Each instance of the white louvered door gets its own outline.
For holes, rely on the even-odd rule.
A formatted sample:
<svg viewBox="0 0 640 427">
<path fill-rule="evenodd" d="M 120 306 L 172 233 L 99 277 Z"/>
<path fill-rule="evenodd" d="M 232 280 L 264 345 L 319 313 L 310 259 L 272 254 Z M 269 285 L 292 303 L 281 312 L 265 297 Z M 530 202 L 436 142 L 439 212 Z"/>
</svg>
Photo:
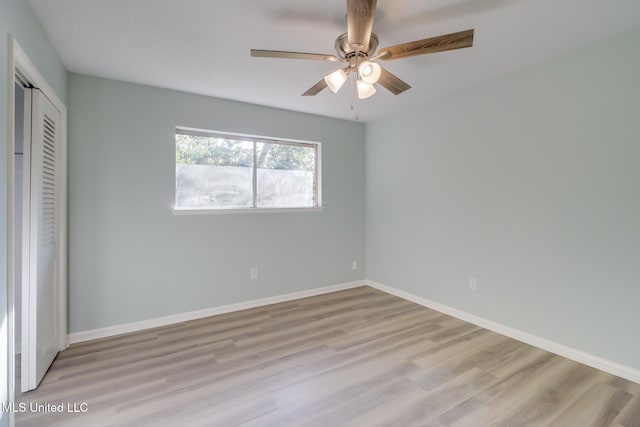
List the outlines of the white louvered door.
<svg viewBox="0 0 640 427">
<path fill-rule="evenodd" d="M 60 338 L 58 309 L 59 310 L 57 275 L 56 269 L 58 253 L 58 224 L 59 138 L 60 114 L 49 100 L 37 89 L 31 89 L 31 145 L 25 143 L 25 170 L 25 185 L 28 185 L 29 204 L 25 198 L 25 218 L 30 218 L 23 232 L 24 242 L 28 242 L 28 257 L 25 261 L 23 272 L 23 317 L 22 385 L 22 392 L 36 388 L 58 353 Z"/>
</svg>

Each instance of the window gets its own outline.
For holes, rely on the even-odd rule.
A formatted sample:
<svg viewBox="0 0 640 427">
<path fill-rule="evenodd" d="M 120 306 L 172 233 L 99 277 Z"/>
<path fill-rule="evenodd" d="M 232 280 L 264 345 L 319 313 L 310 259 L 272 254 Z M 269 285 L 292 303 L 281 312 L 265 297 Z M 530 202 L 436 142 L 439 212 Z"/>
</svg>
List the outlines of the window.
<svg viewBox="0 0 640 427">
<path fill-rule="evenodd" d="M 293 208 L 317 208 L 321 207 L 319 177 L 320 143 L 301 142 L 178 128 L 176 132 L 176 210 L 217 210 Z"/>
</svg>

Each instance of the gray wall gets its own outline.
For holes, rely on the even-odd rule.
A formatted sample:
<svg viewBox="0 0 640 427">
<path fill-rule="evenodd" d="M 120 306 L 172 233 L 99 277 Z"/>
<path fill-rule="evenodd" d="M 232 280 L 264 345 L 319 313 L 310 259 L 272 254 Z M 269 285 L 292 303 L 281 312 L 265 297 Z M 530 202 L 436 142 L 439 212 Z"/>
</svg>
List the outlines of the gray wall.
<svg viewBox="0 0 640 427">
<path fill-rule="evenodd" d="M 365 275 L 364 172 L 365 127 L 361 124 L 74 74 L 69 75 L 69 184 L 70 262 L 69 270 L 70 332 L 76 332 L 363 279 Z M 323 198 L 326 209 L 322 212 L 187 216 L 173 216 L 171 209 L 174 199 L 175 141 L 175 126 L 181 126 L 322 142 Z M 250 267 L 259 268 L 259 280 L 250 281 Z M 360 268 L 355 272 L 351 269 L 351 260 L 357 260 Z"/>
<path fill-rule="evenodd" d="M 40 26 L 33 15 L 30 8 L 25 0 L 0 0 L 0 174 L 3 178 L 1 182 L 6 182 L 7 172 L 7 127 L 8 123 L 7 108 L 8 99 L 7 84 L 8 53 L 7 48 L 8 35 L 12 34 L 20 44 L 38 68 L 41 73 L 48 81 L 60 99 L 66 100 L 66 72 Z M 0 185 L 0 341 L 2 350 L 0 354 L 0 401 L 6 401 L 7 393 L 7 338 L 7 327 L 6 323 L 7 309 L 7 285 L 6 281 L 7 267 L 7 185 Z M 8 422 L 6 414 L 0 412 L 0 426 L 5 426 Z"/>
<path fill-rule="evenodd" d="M 640 29 L 459 93 L 409 114 L 381 120 L 367 126 L 367 274 L 370 279 L 640 370 L 640 257 Z M 467 290 L 468 276 L 478 277 L 478 291 Z"/>
</svg>

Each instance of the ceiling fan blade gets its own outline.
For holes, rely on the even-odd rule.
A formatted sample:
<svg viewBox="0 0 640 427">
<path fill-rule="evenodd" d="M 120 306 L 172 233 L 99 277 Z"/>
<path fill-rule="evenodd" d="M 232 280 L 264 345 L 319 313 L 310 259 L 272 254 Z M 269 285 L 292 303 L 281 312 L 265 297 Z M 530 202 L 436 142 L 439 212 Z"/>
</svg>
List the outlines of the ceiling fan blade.
<svg viewBox="0 0 640 427">
<path fill-rule="evenodd" d="M 384 87 L 395 95 L 397 95 L 411 88 L 412 87 L 385 69 L 381 67 L 381 75 L 377 83 Z"/>
<path fill-rule="evenodd" d="M 251 49 L 251 56 L 254 57 L 280 58 L 291 59 L 321 60 L 323 60 L 334 62 L 341 60 L 337 56 L 333 55 L 310 53 L 283 51 L 267 50 Z"/>
<path fill-rule="evenodd" d="M 416 41 L 401 44 L 385 48 L 379 50 L 377 57 L 382 60 L 392 60 L 407 57 L 470 47 L 473 45 L 474 29 L 443 35 Z"/>
<path fill-rule="evenodd" d="M 347 26 L 348 42 L 351 47 L 355 50 L 366 52 L 369 50 L 369 46 L 376 6 L 376 0 L 347 0 Z"/>
<path fill-rule="evenodd" d="M 324 78 L 315 84 L 305 92 L 301 95 L 304 96 L 315 96 L 325 88 L 327 87 L 327 85 L 324 79 Z"/>
</svg>

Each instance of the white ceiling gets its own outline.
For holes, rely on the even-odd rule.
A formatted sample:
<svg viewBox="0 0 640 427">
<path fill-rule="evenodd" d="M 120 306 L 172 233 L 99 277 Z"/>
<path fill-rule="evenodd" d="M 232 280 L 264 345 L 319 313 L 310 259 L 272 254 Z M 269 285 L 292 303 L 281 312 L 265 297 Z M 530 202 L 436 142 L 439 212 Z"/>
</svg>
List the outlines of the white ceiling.
<svg viewBox="0 0 640 427">
<path fill-rule="evenodd" d="M 300 97 L 301 93 L 338 66 L 331 62 L 257 58 L 249 57 L 250 48 L 334 54 L 333 44 L 337 36 L 346 31 L 344 0 L 28 0 L 68 70 L 75 72 L 345 119 L 367 121 L 402 112 L 463 88 L 471 86 L 640 25 L 640 0 L 379 0 L 374 28 L 382 47 L 472 28 L 476 29 L 473 48 L 384 62 L 385 67 L 412 86 L 408 92 L 395 96 L 380 87 L 373 97 L 360 101 L 356 99 L 355 89 L 345 85 L 337 96 L 326 89 L 315 97 Z"/>
</svg>

